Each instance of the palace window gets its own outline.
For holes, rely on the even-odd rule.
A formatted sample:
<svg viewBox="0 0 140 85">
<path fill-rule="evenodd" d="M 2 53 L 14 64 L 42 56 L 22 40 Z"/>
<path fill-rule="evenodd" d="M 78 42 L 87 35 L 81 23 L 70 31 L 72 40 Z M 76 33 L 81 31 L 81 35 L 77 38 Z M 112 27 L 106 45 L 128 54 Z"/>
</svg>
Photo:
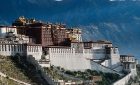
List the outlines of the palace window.
<svg viewBox="0 0 140 85">
<path fill-rule="evenodd" d="M 17 48 L 19 52 L 19 44 L 17 47 Z"/>
<path fill-rule="evenodd" d="M 29 52 L 31 52 L 31 48 L 32 47 L 28 46 Z"/>
<path fill-rule="evenodd" d="M 34 52 L 36 52 L 36 46 L 34 46 Z"/>
<path fill-rule="evenodd" d="M 1 44 L 0 46 L 0 52 L 1 50 Z"/>
<path fill-rule="evenodd" d="M 10 45 L 8 45 L 9 50 L 10 52 Z"/>
<path fill-rule="evenodd" d="M 20 45 L 20 51 L 22 51 L 22 45 Z"/>
<path fill-rule="evenodd" d="M 6 46 L 5 44 L 5 51 L 7 51 Z"/>
<path fill-rule="evenodd" d="M 16 51 L 16 46 L 14 44 L 14 51 Z"/>
<path fill-rule="evenodd" d="M 22 45 L 22 50 L 24 50 L 24 45 Z"/>
<path fill-rule="evenodd" d="M 11 45 L 11 51 L 13 51 L 13 45 Z"/>
<path fill-rule="evenodd" d="M 4 51 L 3 44 L 2 46 L 2 51 Z"/>
<path fill-rule="evenodd" d="M 37 45 L 36 51 L 38 52 L 38 47 Z"/>
</svg>

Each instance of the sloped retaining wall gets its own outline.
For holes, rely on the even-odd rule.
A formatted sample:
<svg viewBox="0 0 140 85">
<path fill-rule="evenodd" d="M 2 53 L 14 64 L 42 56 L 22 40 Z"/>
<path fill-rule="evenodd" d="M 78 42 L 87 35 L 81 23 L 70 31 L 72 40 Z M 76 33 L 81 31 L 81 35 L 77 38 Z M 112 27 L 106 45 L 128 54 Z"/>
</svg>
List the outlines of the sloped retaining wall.
<svg viewBox="0 0 140 85">
<path fill-rule="evenodd" d="M 101 71 L 107 73 L 115 73 L 120 75 L 120 76 L 124 75 L 116 71 L 106 67 L 93 61 L 91 61 L 91 66 L 92 64 L 91 68 L 92 70 Z"/>
<path fill-rule="evenodd" d="M 136 70 L 134 69 L 135 70 L 131 70 L 131 72 L 121 79 L 112 84 L 113 85 L 126 85 L 130 79 L 130 78 L 134 78 L 136 75 Z"/>
</svg>

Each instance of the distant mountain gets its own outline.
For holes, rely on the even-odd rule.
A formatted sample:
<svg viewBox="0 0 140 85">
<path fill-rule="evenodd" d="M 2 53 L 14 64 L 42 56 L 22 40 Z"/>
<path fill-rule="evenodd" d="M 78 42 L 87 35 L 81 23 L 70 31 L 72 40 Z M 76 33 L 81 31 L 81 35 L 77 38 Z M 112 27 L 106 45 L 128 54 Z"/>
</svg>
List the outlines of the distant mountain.
<svg viewBox="0 0 140 85">
<path fill-rule="evenodd" d="M 140 1 L 135 1 L 127 0 L 119 2 L 120 1 L 114 1 L 112 2 L 108 0 L 2 0 L 0 4 L 0 12 L 1 10 L 0 17 L 0 24 L 9 24 L 16 18 L 23 15 L 30 18 L 34 18 L 33 17 L 37 19 L 42 20 L 45 22 L 49 21 L 52 22 L 60 22 L 65 23 L 70 27 L 79 27 L 83 29 L 84 36 L 84 40 L 88 40 L 92 39 L 93 40 L 102 39 L 106 39 L 111 41 L 117 46 L 120 48 L 122 54 L 131 54 L 136 56 L 139 57 L 140 51 L 140 44 L 139 46 L 140 40 L 140 13 L 139 8 L 140 10 Z"/>
</svg>

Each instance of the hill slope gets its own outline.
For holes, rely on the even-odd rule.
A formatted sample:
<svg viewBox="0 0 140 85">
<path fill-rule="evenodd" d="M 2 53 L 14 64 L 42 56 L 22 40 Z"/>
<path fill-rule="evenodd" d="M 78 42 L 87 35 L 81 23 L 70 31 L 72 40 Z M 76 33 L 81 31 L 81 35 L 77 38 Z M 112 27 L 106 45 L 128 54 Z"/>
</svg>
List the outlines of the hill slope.
<svg viewBox="0 0 140 85">
<path fill-rule="evenodd" d="M 19 59 L 21 59 L 19 62 L 18 58 L 20 58 L 16 56 L 12 57 L 13 56 L 8 57 L 4 56 L 0 56 L 0 72 L 4 73 L 4 75 L 5 73 L 7 77 L 3 79 L 7 79 L 6 80 L 5 82 L 0 82 L 0 83 L 4 83 L 5 84 L 10 82 L 11 83 L 7 85 L 13 85 L 11 84 L 16 85 L 21 85 L 17 82 L 13 81 L 12 80 L 16 79 L 20 81 L 18 82 L 22 81 L 26 83 L 32 84 L 35 85 L 40 85 L 38 84 L 44 85 L 49 84 L 45 81 L 44 81 L 42 77 L 38 71 L 35 66 L 29 63 L 25 60 L 24 60 L 23 56 Z"/>
</svg>

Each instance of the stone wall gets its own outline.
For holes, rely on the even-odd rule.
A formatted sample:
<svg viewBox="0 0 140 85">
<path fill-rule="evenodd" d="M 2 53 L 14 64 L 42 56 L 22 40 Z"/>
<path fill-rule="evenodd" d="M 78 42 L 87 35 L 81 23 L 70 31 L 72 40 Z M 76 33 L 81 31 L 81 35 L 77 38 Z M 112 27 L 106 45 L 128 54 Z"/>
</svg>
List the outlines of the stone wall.
<svg viewBox="0 0 140 85">
<path fill-rule="evenodd" d="M 132 69 L 134 70 L 131 70 L 131 72 L 121 79 L 112 84 L 113 85 L 124 85 L 128 84 L 128 80 L 129 82 L 130 78 L 134 78 L 136 75 L 136 69 Z"/>
</svg>

